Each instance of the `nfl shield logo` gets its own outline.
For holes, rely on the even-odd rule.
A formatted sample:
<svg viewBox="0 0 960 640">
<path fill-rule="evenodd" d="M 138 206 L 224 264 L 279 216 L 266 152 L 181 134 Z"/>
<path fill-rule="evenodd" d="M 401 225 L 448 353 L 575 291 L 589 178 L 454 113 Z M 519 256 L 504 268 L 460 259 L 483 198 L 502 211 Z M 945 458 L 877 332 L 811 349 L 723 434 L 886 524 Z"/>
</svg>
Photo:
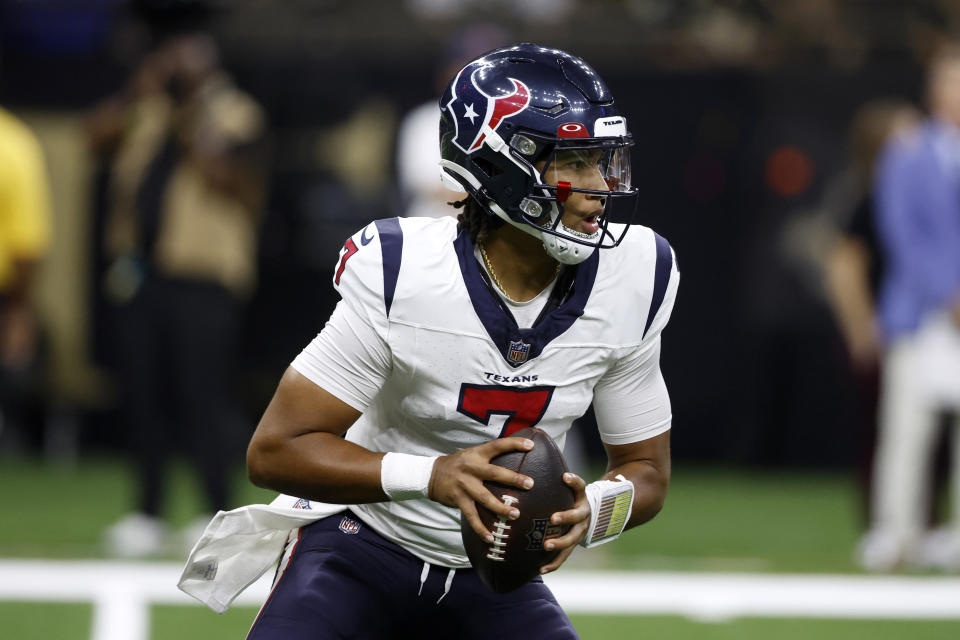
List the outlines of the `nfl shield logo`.
<svg viewBox="0 0 960 640">
<path fill-rule="evenodd" d="M 347 517 L 343 517 L 339 525 L 341 531 L 347 534 L 357 534 L 360 529 L 361 524 Z"/>
<path fill-rule="evenodd" d="M 510 363 L 516 365 L 524 363 L 528 357 L 530 348 L 530 344 L 526 343 L 521 340 L 511 340 L 509 346 L 508 356 L 507 358 Z"/>
<path fill-rule="evenodd" d="M 548 520 L 546 519 L 534 519 L 533 524 L 533 529 L 526 534 L 529 542 L 528 545 L 527 550 L 543 550 L 543 543 L 547 528 Z"/>
<path fill-rule="evenodd" d="M 563 533 L 562 526 L 549 523 L 549 519 L 534 519 L 533 523 L 533 527 L 526 535 L 528 539 L 528 543 L 527 550 L 533 551 L 542 550 L 544 541 L 550 538 L 557 537 Z"/>
</svg>

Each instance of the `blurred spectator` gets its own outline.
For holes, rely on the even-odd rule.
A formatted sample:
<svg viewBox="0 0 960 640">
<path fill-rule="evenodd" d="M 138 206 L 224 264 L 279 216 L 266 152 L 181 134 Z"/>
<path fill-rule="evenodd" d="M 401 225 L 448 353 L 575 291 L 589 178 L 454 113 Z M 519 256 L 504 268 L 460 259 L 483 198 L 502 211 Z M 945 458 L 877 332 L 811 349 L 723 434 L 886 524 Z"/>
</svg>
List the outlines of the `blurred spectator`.
<svg viewBox="0 0 960 640">
<path fill-rule="evenodd" d="M 106 530 L 106 543 L 113 554 L 133 557 L 161 552 L 169 540 L 160 515 L 165 486 L 165 465 L 178 436 L 184 436 L 205 491 L 205 507 L 212 512 L 228 507 L 228 473 L 242 458 L 232 445 L 240 439 L 230 433 L 242 423 L 230 397 L 229 384 L 240 321 L 241 302 L 254 287 L 258 222 L 264 185 L 261 157 L 265 118 L 258 105 L 234 85 L 220 67 L 217 46 L 204 34 L 175 35 L 146 57 L 123 95 L 105 101 L 90 117 L 88 126 L 94 148 L 112 153 L 106 243 L 112 262 L 104 280 L 107 297 L 118 307 L 116 341 L 124 426 L 130 437 L 131 453 L 140 488 L 135 511 Z M 182 533 L 185 544 L 193 544 L 201 528 L 192 525 Z"/>
<path fill-rule="evenodd" d="M 478 10 L 490 10 L 511 20 L 518 20 L 539 23 L 557 23 L 569 18 L 578 7 L 578 0 L 526 0 L 522 2 L 513 2 L 509 0 L 406 0 L 405 5 L 410 12 L 422 18 L 438 20 L 455 18 L 474 13 Z M 481 53 L 490 49 L 484 49 Z"/>
<path fill-rule="evenodd" d="M 25 413 L 34 390 L 39 359 L 40 326 L 31 299 L 37 268 L 48 249 L 51 239 L 51 224 L 49 186 L 41 148 L 35 136 L 25 124 L 0 107 L 0 435 L 16 434 L 26 429 Z"/>
<path fill-rule="evenodd" d="M 960 527 L 954 526 L 931 532 L 925 532 L 924 506 L 928 503 L 932 454 L 937 437 L 938 414 L 960 410 L 960 47 L 950 46 L 935 57 L 929 69 L 928 87 L 931 115 L 913 135 L 893 140 L 882 155 L 875 185 L 878 230 L 885 256 L 885 269 L 879 302 L 879 323 L 886 346 L 881 403 L 880 439 L 875 470 L 874 524 L 860 545 L 860 561 L 870 570 L 887 570 L 906 564 L 934 564 L 948 570 L 960 570 Z M 960 478 L 960 458 L 954 457 L 954 478 Z M 960 524 L 960 508 L 952 508 L 953 521 Z M 954 505 L 960 505 L 960 492 L 954 491 Z"/>
<path fill-rule="evenodd" d="M 451 39 L 435 78 L 435 95 L 405 115 L 399 125 L 397 145 L 397 177 L 404 216 L 419 216 L 436 217 L 456 215 L 456 211 L 447 203 L 463 199 L 464 194 L 449 189 L 441 182 L 440 157 L 438 144 L 440 116 L 439 97 L 448 82 L 465 64 L 483 53 L 505 45 L 509 39 L 507 33 L 498 26 L 481 24 L 469 27 L 456 33 Z"/>
<path fill-rule="evenodd" d="M 877 158 L 883 146 L 893 135 L 902 134 L 918 123 L 921 113 L 905 100 L 887 99 L 873 101 L 860 108 L 853 118 L 849 143 L 850 164 L 844 178 L 846 189 L 844 203 L 837 207 L 837 234 L 826 258 L 825 273 L 828 298 L 846 347 L 858 394 L 861 451 L 858 460 L 858 483 L 861 490 L 865 523 L 869 521 L 870 488 L 877 428 L 877 408 L 880 378 L 881 343 L 875 303 L 883 266 L 883 259 L 876 230 L 874 205 L 871 190 Z"/>
</svg>

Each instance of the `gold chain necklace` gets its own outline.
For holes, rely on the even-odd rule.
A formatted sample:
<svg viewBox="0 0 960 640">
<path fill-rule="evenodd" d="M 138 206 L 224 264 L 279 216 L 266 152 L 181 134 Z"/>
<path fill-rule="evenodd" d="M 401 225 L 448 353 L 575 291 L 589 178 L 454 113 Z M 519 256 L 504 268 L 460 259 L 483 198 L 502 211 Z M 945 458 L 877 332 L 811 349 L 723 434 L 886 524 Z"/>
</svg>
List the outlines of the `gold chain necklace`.
<svg viewBox="0 0 960 640">
<path fill-rule="evenodd" d="M 510 300 L 514 300 L 500 281 L 485 250 L 485 243 L 479 246 L 481 255 L 488 272 L 497 288 Z M 558 275 L 562 267 L 562 265 L 557 261 L 555 268 L 554 279 Z"/>
</svg>

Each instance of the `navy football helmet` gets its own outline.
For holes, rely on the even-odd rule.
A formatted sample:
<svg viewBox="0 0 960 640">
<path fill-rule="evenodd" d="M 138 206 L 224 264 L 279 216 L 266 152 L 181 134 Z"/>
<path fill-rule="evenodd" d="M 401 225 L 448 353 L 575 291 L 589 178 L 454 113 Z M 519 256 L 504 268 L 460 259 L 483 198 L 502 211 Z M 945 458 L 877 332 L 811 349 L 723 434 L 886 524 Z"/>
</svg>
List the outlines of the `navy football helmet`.
<svg viewBox="0 0 960 640">
<path fill-rule="evenodd" d="M 471 195 L 489 213 L 541 239 L 548 254 L 564 264 L 576 264 L 588 258 L 596 248 L 617 247 L 633 220 L 638 190 L 631 185 L 629 148 L 633 143 L 624 117 L 617 113 L 612 95 L 598 74 L 582 60 L 563 51 L 526 43 L 491 51 L 466 65 L 452 80 L 441 99 L 440 143 L 442 176 L 445 186 Z M 577 231 L 562 224 L 564 205 L 574 193 L 585 194 L 602 206 L 602 213 L 585 220 Z M 609 223 L 624 223 L 617 234 Z"/>
</svg>

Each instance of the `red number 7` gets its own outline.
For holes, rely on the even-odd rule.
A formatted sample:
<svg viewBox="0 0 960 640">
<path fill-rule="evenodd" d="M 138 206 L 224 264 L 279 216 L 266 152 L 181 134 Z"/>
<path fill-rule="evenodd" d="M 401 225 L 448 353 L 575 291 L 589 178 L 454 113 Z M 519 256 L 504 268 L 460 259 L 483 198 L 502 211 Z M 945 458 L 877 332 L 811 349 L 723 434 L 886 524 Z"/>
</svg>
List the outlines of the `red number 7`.
<svg viewBox="0 0 960 640">
<path fill-rule="evenodd" d="M 339 285 L 340 279 L 345 267 L 347 260 L 358 251 L 358 248 L 352 239 L 353 238 L 348 238 L 344 245 L 344 252 L 339 262 L 335 276 L 335 284 Z"/>
<path fill-rule="evenodd" d="M 477 385 L 463 383 L 461 388 L 457 411 L 485 425 L 489 424 L 490 415 L 497 414 L 508 416 L 498 437 L 507 437 L 522 429 L 536 425 L 543 416 L 551 399 L 555 387 L 547 386 L 516 388 L 494 385 Z"/>
</svg>

